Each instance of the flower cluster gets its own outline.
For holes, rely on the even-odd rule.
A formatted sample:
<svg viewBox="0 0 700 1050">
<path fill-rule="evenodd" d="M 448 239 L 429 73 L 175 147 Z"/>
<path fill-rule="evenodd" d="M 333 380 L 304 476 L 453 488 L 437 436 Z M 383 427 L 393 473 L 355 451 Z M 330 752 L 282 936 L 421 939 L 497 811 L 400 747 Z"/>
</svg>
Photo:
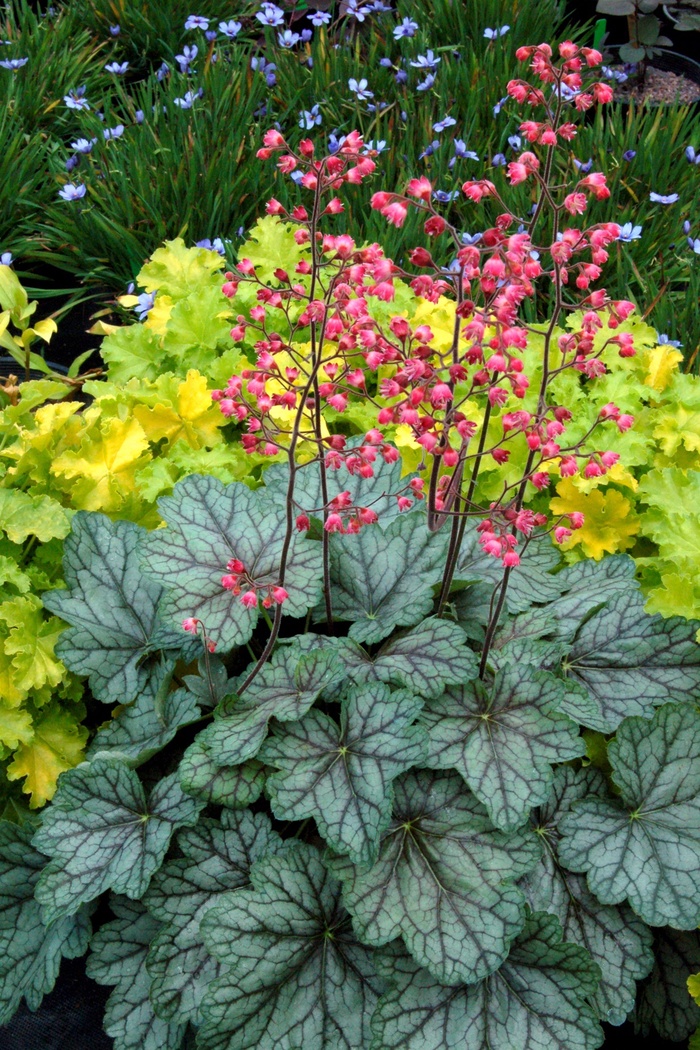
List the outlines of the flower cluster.
<svg viewBox="0 0 700 1050">
<path fill-rule="evenodd" d="M 264 584 L 257 582 L 248 574 L 243 563 L 238 558 L 229 560 L 226 566 L 226 572 L 221 578 L 221 584 L 224 589 L 229 591 L 240 600 L 241 604 L 250 608 L 257 608 L 260 599 L 259 592 L 263 590 L 262 605 L 266 609 L 276 604 L 281 605 L 288 597 L 288 593 L 282 586 L 278 586 L 272 583 Z"/>
<path fill-rule="evenodd" d="M 635 352 L 628 333 L 599 338 L 605 317 L 613 332 L 635 307 L 627 300 L 611 300 L 602 289 L 590 290 L 621 231 L 615 223 L 597 223 L 585 229 L 571 225 L 568 217 L 585 213 L 590 195 L 600 200 L 610 195 L 603 173 L 586 171 L 559 200 L 551 178 L 553 149 L 577 134 L 570 115 L 612 98 L 608 84 L 584 82 L 584 74 L 602 61 L 598 52 L 566 42 L 560 46 L 561 64 L 554 64 L 549 46 L 519 49 L 520 60 L 529 61 L 540 85 L 519 78 L 508 83 L 509 96 L 545 111 L 541 119 L 523 121 L 513 143 L 530 145 L 506 166 L 509 185 L 532 181 L 538 201 L 528 222 L 509 211 L 496 184 L 486 180 L 464 182 L 462 192 L 475 203 L 490 197 L 503 209 L 492 228 L 467 243 L 436 209 L 443 199 L 427 177 L 411 179 L 404 193 L 375 192 L 371 204 L 392 225 L 402 227 L 411 207 L 424 213 L 424 231 L 429 238 L 451 237 L 456 253 L 455 264 L 445 271 L 425 247 L 408 253 L 417 275 L 399 267 L 375 244 L 359 248 L 348 234 L 325 234 L 321 224 L 344 210 L 338 192 L 344 185 L 362 183 L 375 169 L 374 157 L 357 132 L 350 133 L 332 155 L 318 158 L 313 141 L 304 138 L 295 151 L 279 131 L 267 131 L 258 158 L 276 158 L 283 174 L 297 173 L 310 202 L 287 211 L 275 198 L 267 203 L 267 213 L 293 224 L 302 255 L 292 275 L 279 268 L 270 284 L 261 281 L 247 258 L 226 276 L 225 294 L 234 298 L 241 280 L 255 283 L 257 303 L 231 330 L 236 342 L 255 332 L 256 367 L 246 369 L 213 394 L 223 413 L 247 427 L 241 443 L 248 452 L 318 458 L 324 473 L 341 469 L 371 477 L 378 455 L 389 461 L 399 455 L 390 438 L 402 427 L 423 457 L 421 472 L 430 475 L 426 493 L 422 476 L 395 495 L 402 510 L 426 495 L 429 527 L 438 528 L 449 519 L 457 533 L 468 515 L 479 516 L 482 548 L 509 569 L 519 563 L 519 539 L 546 525 L 560 543 L 584 520 L 577 512 L 553 521 L 523 506 L 527 497 L 549 487 L 552 476 L 595 478 L 615 466 L 618 454 L 590 444 L 593 431 L 609 421 L 626 430 L 633 422 L 613 405 L 606 406 L 581 440 L 566 441 L 572 414 L 566 406 L 549 403 L 550 378 L 569 367 L 591 380 L 605 373 L 605 352 L 614 348 L 623 358 Z M 449 297 L 455 306 L 452 346 L 439 348 L 429 323 L 414 324 L 399 313 L 381 325 L 373 315 L 372 301 L 393 302 L 397 280 L 406 280 L 417 297 L 438 305 Z M 522 407 L 532 385 L 525 358 L 533 329 L 519 318 L 523 302 L 534 295 L 538 278 L 553 283 L 556 303 L 546 338 L 537 398 L 528 408 Z M 480 468 L 487 459 L 504 466 L 519 447 L 524 449 L 525 467 L 515 480 L 505 478 L 501 498 L 486 508 L 473 499 Z M 377 519 L 373 508 L 351 506 L 349 491 L 341 491 L 319 508 L 326 532 L 354 532 Z M 376 426 L 353 446 L 342 433 L 331 433 L 331 423 L 356 398 L 376 408 Z M 567 311 L 582 310 L 579 328 L 562 333 L 558 326 Z M 550 213 L 547 242 L 540 244 L 536 235 L 546 209 Z M 296 528 L 308 528 L 308 516 L 299 515 Z"/>
</svg>

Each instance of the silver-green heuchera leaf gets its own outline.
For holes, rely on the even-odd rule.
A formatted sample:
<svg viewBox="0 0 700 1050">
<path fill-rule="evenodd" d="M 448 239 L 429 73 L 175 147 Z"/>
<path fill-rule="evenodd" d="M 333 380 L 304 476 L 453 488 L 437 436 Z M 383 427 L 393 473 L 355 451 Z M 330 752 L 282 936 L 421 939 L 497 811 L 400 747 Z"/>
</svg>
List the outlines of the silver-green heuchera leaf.
<svg viewBox="0 0 700 1050">
<path fill-rule="evenodd" d="M 62 918 L 47 928 L 42 922 L 39 903 L 34 898 L 35 885 L 48 859 L 32 847 L 31 840 L 34 830 L 30 825 L 19 826 L 2 820 L 0 824 L 0 1026 L 9 1022 L 23 996 L 30 1010 L 37 1010 L 45 994 L 51 991 L 58 975 L 61 959 L 79 957 L 86 951 L 90 934 L 90 922 L 86 909 L 82 909 L 72 916 Z"/>
<path fill-rule="evenodd" d="M 479 983 L 446 988 L 426 971 L 419 968 L 414 960 L 396 951 L 387 954 L 379 970 L 394 985 L 381 999 L 372 1022 L 374 1037 L 370 1050 L 595 1050 L 603 1041 L 603 1032 L 587 999 L 595 992 L 599 971 L 583 947 L 562 942 L 561 930 L 554 915 L 533 914 L 499 971 Z"/>
<path fill-rule="evenodd" d="M 522 612 L 534 603 L 540 603 L 554 600 L 563 590 L 558 575 L 551 572 L 561 561 L 561 556 L 548 535 L 533 535 L 521 559 L 521 563 L 511 574 L 505 600 L 508 611 L 512 613 Z M 465 530 L 454 579 L 470 582 L 483 581 L 495 586 L 499 584 L 503 576 L 501 561 L 484 553 L 478 542 L 478 534 L 474 525 Z"/>
<path fill-rule="evenodd" d="M 106 1033 L 114 1039 L 114 1050 L 178 1050 L 185 1033 L 185 1025 L 166 1021 L 156 1016 L 149 998 L 151 980 L 145 965 L 149 945 L 159 929 L 159 922 L 147 913 L 140 901 L 133 901 L 113 896 L 110 903 L 116 919 L 102 926 L 91 942 L 91 953 L 87 960 L 86 974 L 100 984 L 116 986 L 108 998 L 105 1011 L 104 1026 Z"/>
<path fill-rule="evenodd" d="M 263 764 L 255 759 L 234 766 L 218 766 L 211 756 L 211 746 L 206 739 L 204 732 L 200 734 L 185 752 L 178 768 L 178 773 L 183 791 L 207 803 L 234 809 L 243 808 L 255 802 L 261 795 L 265 782 L 265 772 Z"/>
<path fill-rule="evenodd" d="M 354 939 L 347 914 L 340 900 L 340 886 L 328 873 L 317 850 L 308 844 L 295 843 L 283 853 L 258 861 L 251 870 L 252 889 L 233 890 L 218 907 L 211 908 L 200 925 L 206 947 L 227 969 L 209 988 L 201 1007 L 205 1020 L 197 1038 L 200 1050 L 290 1050 L 362 1050 L 370 1044 L 369 1021 L 383 984 L 375 976 L 372 953 Z"/>
<path fill-rule="evenodd" d="M 307 651 L 301 646 L 294 643 L 278 648 L 241 698 L 233 697 L 223 705 L 222 714 L 199 736 L 208 748 L 213 761 L 223 767 L 239 764 L 256 755 L 265 739 L 269 720 L 273 717 L 281 721 L 296 721 L 307 712 L 321 692 L 344 677 L 343 665 L 331 648 L 319 647 Z"/>
<path fill-rule="evenodd" d="M 542 851 L 540 864 L 522 882 L 533 910 L 553 912 L 561 923 L 565 940 L 585 947 L 601 971 L 601 981 L 591 1001 L 600 1019 L 615 1024 L 622 1024 L 635 1005 L 636 981 L 648 975 L 654 963 L 651 930 L 625 905 L 603 905 L 590 892 L 583 877 L 565 869 L 558 860 L 559 822 L 569 811 L 574 802 L 589 796 L 610 797 L 603 774 L 592 768 L 577 770 L 570 766 L 562 766 L 555 771 L 553 789 L 549 801 L 533 815 L 534 827 L 540 839 Z"/>
<path fill-rule="evenodd" d="M 56 652 L 74 673 L 88 676 L 93 696 L 106 703 L 129 703 L 146 683 L 151 671 L 145 659 L 160 649 L 179 649 L 187 640 L 182 634 L 163 627 L 159 617 L 159 603 L 163 593 L 161 585 L 143 575 L 138 554 L 138 543 L 147 531 L 128 521 L 113 521 L 103 514 L 79 512 L 73 518 L 71 535 L 65 540 L 63 566 L 67 589 L 46 592 L 43 597 L 45 608 L 70 624 L 57 643 Z"/>
<path fill-rule="evenodd" d="M 227 486 L 211 476 L 191 475 L 176 484 L 172 495 L 159 500 L 158 507 L 168 527 L 151 532 L 141 543 L 141 558 L 144 571 L 167 591 L 162 603 L 162 614 L 178 626 L 187 616 L 200 619 L 221 653 L 248 642 L 258 618 L 258 609 L 247 607 L 220 583 L 230 559 L 238 559 L 243 563 L 247 576 L 260 590 L 260 598 L 265 597 L 268 588 L 278 583 L 281 553 L 286 531 L 284 505 L 273 499 L 264 489 L 253 491 L 237 481 Z M 289 595 L 283 606 L 285 614 L 301 616 L 320 599 L 322 584 L 322 545 L 294 532 L 289 550 L 283 584 Z"/>
<path fill-rule="evenodd" d="M 275 816 L 279 819 L 298 820 L 313 816 L 324 839 L 338 853 L 347 854 L 358 865 L 369 865 L 376 859 L 380 834 L 391 818 L 392 781 L 401 773 L 420 763 L 426 752 L 426 735 L 422 727 L 413 724 L 421 709 L 421 701 L 405 690 L 392 692 L 385 684 L 375 684 L 351 688 L 342 699 L 340 725 L 323 712 L 313 709 L 300 722 L 286 723 L 275 728 L 259 755 L 261 762 L 280 771 L 268 777 L 267 788 Z"/>
<path fill-rule="evenodd" d="M 146 967 L 153 980 L 150 995 L 156 1014 L 167 1021 L 202 1023 L 199 1011 L 202 998 L 209 984 L 219 975 L 221 968 L 205 949 L 200 930 L 201 920 L 208 910 L 218 903 L 224 893 L 248 884 L 251 865 L 264 856 L 278 851 L 282 845 L 281 839 L 271 828 L 269 819 L 265 814 L 235 813 L 224 811 L 220 821 L 202 819 L 196 828 L 180 831 L 176 841 L 184 857 L 169 861 L 156 873 L 142 901 L 153 917 L 163 923 L 150 945 Z"/>
<path fill-rule="evenodd" d="M 590 889 L 603 904 L 617 904 L 627 899 L 635 912 L 650 925 L 669 925 L 688 930 L 700 924 L 700 883 L 696 875 L 700 865 L 700 714 L 692 706 L 664 705 L 651 720 L 630 717 L 623 722 L 608 749 L 613 778 L 620 790 L 620 799 L 585 798 L 575 803 L 558 825 L 563 836 L 559 848 L 560 861 L 574 872 L 586 872 Z"/>
<path fill-rule="evenodd" d="M 93 758 L 100 754 L 106 754 L 121 758 L 134 768 L 140 765 L 157 753 L 173 739 L 180 727 L 197 720 L 201 713 L 193 694 L 187 689 L 170 690 L 174 661 L 154 671 L 133 702 L 121 709 L 112 720 L 99 729 L 88 748 L 88 757 Z"/>
<path fill-rule="evenodd" d="M 402 463 L 400 458 L 388 464 L 379 453 L 373 464 L 373 475 L 367 479 L 357 472 L 351 473 L 344 465 L 337 470 L 327 470 L 327 482 L 329 501 L 345 490 L 349 493 L 353 506 L 371 508 L 378 516 L 378 526 L 383 529 L 402 513 L 398 507 L 397 494 L 410 494 L 409 483 L 412 475 L 402 477 Z M 295 474 L 294 501 L 296 513 L 305 513 L 311 517 L 322 518 L 323 501 L 319 463 L 313 462 L 298 467 Z M 288 489 L 289 469 L 285 463 L 272 464 L 263 474 L 265 487 L 279 504 L 284 505 Z M 352 449 L 364 443 L 360 437 L 348 439 L 347 448 Z"/>
<path fill-rule="evenodd" d="M 421 719 L 427 728 L 429 737 L 429 756 L 426 764 L 433 768 L 457 770 L 486 808 L 494 824 L 503 830 L 511 830 L 525 823 L 531 809 L 548 798 L 552 780 L 552 763 L 570 760 L 585 754 L 585 745 L 576 724 L 558 710 L 563 694 L 562 682 L 551 674 L 528 667 L 507 665 L 488 682 L 477 681 L 449 690 L 442 697 L 427 702 Z"/>
<path fill-rule="evenodd" d="M 345 645 L 339 653 L 349 678 L 358 683 L 376 680 L 404 686 L 425 699 L 440 695 L 446 686 L 466 682 L 476 677 L 478 669 L 478 660 L 475 653 L 466 646 L 466 635 L 463 629 L 453 621 L 430 617 L 415 627 L 394 636 L 385 643 L 376 655 L 370 657 L 362 647 L 344 638 Z"/>
<path fill-rule="evenodd" d="M 700 934 L 697 930 L 682 931 L 666 927 L 654 931 L 654 967 L 650 976 L 640 987 L 634 1017 L 635 1031 L 646 1037 L 655 1032 L 663 1039 L 678 1042 L 686 1039 L 700 1024 L 700 1008 L 690 996 L 687 983 L 689 975 L 700 970 Z"/>
<path fill-rule="evenodd" d="M 477 981 L 497 969 L 526 920 L 524 893 L 513 884 L 537 862 L 537 846 L 531 834 L 517 832 L 507 836 L 494 829 L 484 809 L 457 774 L 436 774 L 424 771 L 413 771 L 396 780 L 393 818 L 383 837 L 377 862 L 367 872 L 341 856 L 330 861 L 331 870 L 343 880 L 343 897 L 359 937 L 368 944 L 380 947 L 401 936 L 413 958 L 446 985 Z"/>
<path fill-rule="evenodd" d="M 194 824 L 203 804 L 183 794 L 175 774 L 166 777 L 153 788 L 148 802 L 136 773 L 119 759 L 99 758 L 69 770 L 61 776 L 59 787 L 51 805 L 44 812 L 42 825 L 34 839 L 34 846 L 52 858 L 38 881 L 36 895 L 45 922 L 75 913 L 83 902 L 93 900 L 108 888 L 134 899 L 141 897 L 166 853 L 172 833 L 177 827 Z"/>
<path fill-rule="evenodd" d="M 638 593 L 622 592 L 609 599 L 605 606 L 581 626 L 563 663 L 563 668 L 574 684 L 588 692 L 601 706 L 601 720 L 590 727 L 605 732 L 614 732 L 624 717 L 639 715 L 650 718 L 654 707 L 669 701 L 694 701 L 700 693 L 700 648 L 694 640 L 700 624 L 679 617 L 665 618 L 645 614 L 643 598 Z"/>
<path fill-rule="evenodd" d="M 349 636 L 356 641 L 371 644 L 384 640 L 397 626 L 413 626 L 431 613 L 433 602 L 433 589 L 441 580 L 448 537 L 447 529 L 430 534 L 422 514 L 411 514 L 394 520 L 384 531 L 374 526 L 366 528 L 358 535 L 332 535 L 330 547 L 333 614 L 337 620 L 350 620 Z M 318 619 L 323 619 L 323 610 L 317 610 Z"/>
</svg>

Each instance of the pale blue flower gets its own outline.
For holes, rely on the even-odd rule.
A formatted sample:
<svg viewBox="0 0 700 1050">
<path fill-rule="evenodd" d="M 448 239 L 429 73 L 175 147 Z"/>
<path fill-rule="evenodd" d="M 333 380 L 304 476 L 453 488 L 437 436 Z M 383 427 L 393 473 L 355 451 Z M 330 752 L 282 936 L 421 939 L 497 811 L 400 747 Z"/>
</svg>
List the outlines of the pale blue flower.
<svg viewBox="0 0 700 1050">
<path fill-rule="evenodd" d="M 195 247 L 208 249 L 216 252 L 223 257 L 225 254 L 225 247 L 221 238 L 217 237 L 213 241 L 207 238 L 195 242 Z"/>
<path fill-rule="evenodd" d="M 125 129 L 123 124 L 119 124 L 112 128 L 105 128 L 103 131 L 104 140 L 108 140 L 120 138 L 123 134 Z"/>
<path fill-rule="evenodd" d="M 88 101 L 84 96 L 86 88 L 82 86 L 70 92 L 62 99 L 69 109 L 78 110 L 90 110 L 90 105 Z"/>
<path fill-rule="evenodd" d="M 592 158 L 589 158 L 588 161 L 584 162 L 581 161 L 576 158 L 573 158 L 573 163 L 576 169 L 581 173 L 585 175 L 591 170 L 592 166 Z"/>
<path fill-rule="evenodd" d="M 158 81 L 162 81 L 169 72 L 169 66 L 164 60 L 156 72 L 156 76 Z"/>
<path fill-rule="evenodd" d="M 187 45 L 183 47 L 183 53 L 174 57 L 180 66 L 180 71 L 187 74 L 189 65 L 195 60 L 198 54 L 198 48 L 196 45 L 188 46 Z"/>
<path fill-rule="evenodd" d="M 199 97 L 199 92 L 187 91 L 183 97 L 175 98 L 173 101 L 175 105 L 182 109 L 191 109 L 195 100 Z"/>
<path fill-rule="evenodd" d="M 13 256 L 11 252 L 5 252 L 0 255 L 0 265 L 11 266 L 13 261 Z"/>
<path fill-rule="evenodd" d="M 354 17 L 358 22 L 363 22 L 365 18 L 370 12 L 370 7 L 362 5 L 361 0 L 344 0 L 342 11 L 343 14 L 349 17 Z"/>
<path fill-rule="evenodd" d="M 312 24 L 316 27 L 320 27 L 329 23 L 331 19 L 331 16 L 329 12 L 315 11 L 308 16 Z"/>
<path fill-rule="evenodd" d="M 429 49 L 425 55 L 419 55 L 416 61 L 411 61 L 410 65 L 415 68 L 431 70 L 435 69 L 441 60 L 441 58 L 434 55 L 433 51 Z"/>
<path fill-rule="evenodd" d="M 670 340 L 667 334 L 657 334 L 657 340 L 659 345 L 665 345 L 670 346 L 676 348 L 681 348 L 683 344 L 677 340 Z"/>
<path fill-rule="evenodd" d="M 133 309 L 140 321 L 144 320 L 152 308 L 154 304 L 156 292 L 146 293 L 145 292 L 138 295 L 138 302 Z"/>
<path fill-rule="evenodd" d="M 456 119 L 448 115 L 441 120 L 432 125 L 434 131 L 440 133 L 444 131 L 449 127 L 456 125 Z"/>
<path fill-rule="evenodd" d="M 77 167 L 79 163 L 79 157 L 75 154 L 65 160 L 65 170 L 69 173 Z"/>
<path fill-rule="evenodd" d="M 693 239 L 688 237 L 688 242 L 689 246 L 695 254 L 700 255 L 700 238 Z"/>
<path fill-rule="evenodd" d="M 120 63 L 114 61 L 104 66 L 106 71 L 115 75 L 124 75 L 127 71 L 129 67 L 128 61 Z"/>
<path fill-rule="evenodd" d="M 58 193 L 59 197 L 66 201 L 73 201 L 78 200 L 84 197 L 86 193 L 86 186 L 83 184 L 79 184 L 67 183 Z"/>
<path fill-rule="evenodd" d="M 410 18 L 404 17 L 402 22 L 394 27 L 393 32 L 394 37 L 398 40 L 402 38 L 409 38 L 413 37 L 419 28 L 418 24 L 411 20 Z"/>
<path fill-rule="evenodd" d="M 505 166 L 507 163 L 507 159 L 503 153 L 498 153 L 493 156 L 491 162 L 492 166 L 500 167 L 501 166 Z"/>
<path fill-rule="evenodd" d="M 288 29 L 281 33 L 278 34 L 278 43 L 281 48 L 290 48 L 298 44 L 301 38 L 299 34 Z"/>
<path fill-rule="evenodd" d="M 0 68 L 16 71 L 18 70 L 28 63 L 29 59 L 25 57 L 26 58 L 21 58 L 5 60 L 0 60 Z"/>
<path fill-rule="evenodd" d="M 441 190 L 435 190 L 432 195 L 433 199 L 441 203 L 449 203 L 459 196 L 459 190 L 455 190 L 450 192 Z"/>
<path fill-rule="evenodd" d="M 276 27 L 284 24 L 284 12 L 273 3 L 264 3 L 261 10 L 257 13 L 255 17 L 261 24 Z"/>
<path fill-rule="evenodd" d="M 696 165 L 700 165 L 700 151 L 696 152 L 692 146 L 688 146 L 685 150 L 685 156 L 689 163 Z"/>
<path fill-rule="evenodd" d="M 69 144 L 74 151 L 74 152 L 87 155 L 91 152 L 94 145 L 98 140 L 95 138 L 89 139 L 83 138 L 79 138 Z"/>
<path fill-rule="evenodd" d="M 493 110 L 493 116 L 496 117 L 500 113 L 503 106 L 508 100 L 509 96 L 504 96 L 494 105 Z"/>
<path fill-rule="evenodd" d="M 522 141 L 520 135 L 514 134 L 508 137 L 508 143 L 513 150 L 517 152 L 521 149 Z"/>
<path fill-rule="evenodd" d="M 428 73 L 424 80 L 419 83 L 416 87 L 416 91 L 421 91 L 421 92 L 430 90 L 435 82 L 435 77 L 433 73 Z"/>
<path fill-rule="evenodd" d="M 679 193 L 674 193 L 666 195 L 656 193 L 652 191 L 649 195 L 649 199 L 653 202 L 667 205 L 672 204 L 678 201 L 679 197 Z"/>
<path fill-rule="evenodd" d="M 624 243 L 629 243 L 634 240 L 641 239 L 642 226 L 638 225 L 633 225 L 630 221 L 621 226 L 620 229 L 620 233 L 618 237 L 618 240 Z"/>
<path fill-rule="evenodd" d="M 504 25 L 498 28 L 485 28 L 483 34 L 484 38 L 492 40 L 502 37 L 509 31 L 510 27 L 509 25 Z"/>
<path fill-rule="evenodd" d="M 109 27 L 109 31 L 112 36 L 115 37 L 119 36 L 121 32 L 121 28 L 119 24 L 116 24 Z"/>
<path fill-rule="evenodd" d="M 624 152 L 622 156 L 625 161 L 629 162 L 634 159 L 636 155 L 636 151 L 631 149 Z"/>
<path fill-rule="evenodd" d="M 310 110 L 302 110 L 298 122 L 298 126 L 304 130 L 309 131 L 322 123 L 322 116 L 319 110 L 319 105 L 315 103 Z"/>
<path fill-rule="evenodd" d="M 440 141 L 436 139 L 426 146 L 424 152 L 419 155 L 419 159 L 431 156 L 440 148 Z"/>
<path fill-rule="evenodd" d="M 144 122 L 145 116 L 143 111 L 139 109 L 135 111 L 134 117 L 136 124 L 141 124 Z"/>
<path fill-rule="evenodd" d="M 363 152 L 367 153 L 370 151 L 376 151 L 376 153 L 380 154 L 385 151 L 388 147 L 386 140 L 369 140 L 366 144 Z"/>
<path fill-rule="evenodd" d="M 467 232 L 463 232 L 461 235 L 461 241 L 466 245 L 470 246 L 475 244 L 479 242 L 482 238 L 482 233 L 480 232 L 473 234 L 473 235 Z"/>
<path fill-rule="evenodd" d="M 218 28 L 221 33 L 230 39 L 234 39 L 240 32 L 243 24 L 234 20 L 229 20 L 228 22 L 224 21 L 219 22 Z"/>
<path fill-rule="evenodd" d="M 358 100 L 365 100 L 374 97 L 374 93 L 368 90 L 368 82 L 366 78 L 358 80 L 354 78 L 350 78 L 348 81 L 348 86 L 351 92 L 355 94 Z"/>
<path fill-rule="evenodd" d="M 209 19 L 205 17 L 194 15 L 189 15 L 184 25 L 185 30 L 201 29 L 206 31 L 209 27 Z"/>
</svg>

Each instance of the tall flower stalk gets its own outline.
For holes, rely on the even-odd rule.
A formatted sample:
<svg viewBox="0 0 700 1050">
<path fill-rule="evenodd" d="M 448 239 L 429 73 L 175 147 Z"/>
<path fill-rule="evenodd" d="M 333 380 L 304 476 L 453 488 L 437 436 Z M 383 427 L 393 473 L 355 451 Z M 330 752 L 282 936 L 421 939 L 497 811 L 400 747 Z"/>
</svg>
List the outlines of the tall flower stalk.
<svg viewBox="0 0 700 1050">
<path fill-rule="evenodd" d="M 558 185 L 554 152 L 576 137 L 575 116 L 613 97 L 609 86 L 596 80 L 593 70 L 603 60 L 597 51 L 565 42 L 555 62 L 549 45 L 521 48 L 516 55 L 530 66 L 531 77 L 509 81 L 508 96 L 536 111 L 537 119 L 524 119 L 519 128 L 529 147 L 507 166 L 507 183 L 530 185 L 534 202 L 530 216 L 516 216 L 491 180 L 465 181 L 461 191 L 474 203 L 492 199 L 501 210 L 493 226 L 468 244 L 437 210 L 440 196 L 426 177 L 411 179 L 404 193 L 379 191 L 371 203 L 393 226 L 402 227 L 411 207 L 423 213 L 426 236 L 450 241 L 457 256 L 446 270 L 426 247 L 408 253 L 417 274 L 397 266 L 377 244 L 359 247 L 349 235 L 325 233 L 326 223 L 344 210 L 338 191 L 373 174 L 376 154 L 352 131 L 334 154 L 317 158 L 314 142 L 305 138 L 295 150 L 278 130 L 267 131 L 258 158 L 276 157 L 279 170 L 294 177 L 311 200 L 288 211 L 274 198 L 267 203 L 267 213 L 293 225 L 301 256 L 293 274 L 277 268 L 272 283 L 260 279 L 251 260 L 242 259 L 223 287 L 234 298 L 242 281 L 254 284 L 257 300 L 247 316 L 239 315 L 231 337 L 240 342 L 248 329 L 255 332 L 256 365 L 232 377 L 225 389 L 213 393 L 223 413 L 244 424 L 243 448 L 267 455 L 285 454 L 289 468 L 286 505 L 287 528 L 275 587 L 259 588 L 240 564 L 229 568 L 221 583 L 243 602 L 276 606 L 270 636 L 258 663 L 242 687 L 246 689 L 275 646 L 283 613 L 286 560 L 294 530 L 309 530 L 312 516 L 322 521 L 325 618 L 333 624 L 329 561 L 329 534 L 356 532 L 377 522 L 373 505 L 358 505 L 342 485 L 343 471 L 371 478 L 378 456 L 393 462 L 400 456 L 390 437 L 403 426 L 423 457 L 416 476 L 393 494 L 401 511 L 425 498 L 428 529 L 451 528 L 438 612 L 445 612 L 468 520 L 475 519 L 482 552 L 501 561 L 504 573 L 494 593 L 481 664 L 483 677 L 511 577 L 534 533 L 550 532 L 559 544 L 584 523 L 580 512 L 552 518 L 527 504 L 550 485 L 551 476 L 602 476 L 617 462 L 618 454 L 599 445 L 597 428 L 611 421 L 623 432 L 634 420 L 609 403 L 589 425 L 583 438 L 566 440 L 573 411 L 551 399 L 552 380 L 568 368 L 592 380 L 606 371 L 605 354 L 614 349 L 624 358 L 635 353 L 628 333 L 595 339 L 605 322 L 612 331 L 634 310 L 632 302 L 611 300 L 603 289 L 591 289 L 620 231 L 614 222 L 577 226 L 591 196 L 602 200 L 610 195 L 602 172 L 585 173 L 573 187 Z M 452 345 L 441 351 L 429 324 L 413 324 L 399 312 L 382 324 L 373 303 L 394 301 L 397 280 L 406 280 L 417 297 L 433 304 L 454 303 Z M 553 286 L 552 312 L 545 330 L 536 402 L 529 411 L 521 407 L 531 384 L 523 354 L 538 329 L 521 318 L 522 307 L 543 281 Z M 503 466 L 524 443 L 525 465 L 515 478 L 505 472 L 499 497 L 484 506 L 477 483 L 486 460 Z M 334 429 L 334 421 L 357 399 L 375 408 L 376 424 L 356 443 Z M 310 512 L 296 504 L 295 489 L 299 464 L 312 461 L 319 466 L 321 504 Z M 562 330 L 565 317 L 580 310 L 575 329 Z"/>
</svg>

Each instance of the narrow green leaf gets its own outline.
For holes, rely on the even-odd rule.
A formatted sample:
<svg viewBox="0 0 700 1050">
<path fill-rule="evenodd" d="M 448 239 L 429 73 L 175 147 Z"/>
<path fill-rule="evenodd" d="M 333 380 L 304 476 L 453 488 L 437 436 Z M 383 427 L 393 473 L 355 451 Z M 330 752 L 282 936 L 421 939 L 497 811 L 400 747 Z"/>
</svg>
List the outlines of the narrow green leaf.
<svg viewBox="0 0 700 1050">
<path fill-rule="evenodd" d="M 345 858 L 332 858 L 331 869 L 344 882 L 343 897 L 358 935 L 366 943 L 381 947 L 400 935 L 414 958 L 446 985 L 477 981 L 499 967 L 524 923 L 524 894 L 513 883 L 537 861 L 537 847 L 531 834 L 517 833 L 507 836 L 494 829 L 483 808 L 457 774 L 440 775 L 416 770 L 396 780 L 393 819 L 384 833 L 377 863 L 367 872 Z"/>
<path fill-rule="evenodd" d="M 579 735 L 577 725 L 559 711 L 563 690 L 562 682 L 549 673 L 508 664 L 489 682 L 477 681 L 449 690 L 442 697 L 427 702 L 422 717 L 429 734 L 429 756 L 426 764 L 437 769 L 456 769 L 486 808 L 495 825 L 505 831 L 523 825 L 533 807 L 546 801 L 552 784 L 552 763 L 567 761 L 585 754 L 585 743 Z"/>
<path fill-rule="evenodd" d="M 558 825 L 563 837 L 558 851 L 562 863 L 573 871 L 587 873 L 589 887 L 603 904 L 617 904 L 626 899 L 641 918 L 652 926 L 669 925 L 688 930 L 700 924 L 700 885 L 695 873 L 700 865 L 700 715 L 695 708 L 678 705 L 664 705 L 650 721 L 638 717 L 626 719 L 618 729 L 616 739 L 609 744 L 608 755 L 621 796 L 618 801 L 592 797 L 577 801 Z"/>
<path fill-rule="evenodd" d="M 358 865 L 369 865 L 376 860 L 380 834 L 391 818 L 392 786 L 394 778 L 426 757 L 426 732 L 414 723 L 422 705 L 419 699 L 405 690 L 393 692 L 385 685 L 376 683 L 362 687 L 352 687 L 342 700 L 340 726 L 322 711 L 312 710 L 300 721 L 276 726 L 259 755 L 262 762 L 281 771 L 268 776 L 267 787 L 275 816 L 279 819 L 300 820 L 313 815 L 321 834 L 334 851 L 348 855 Z"/>
<path fill-rule="evenodd" d="M 137 774 L 120 760 L 109 758 L 97 758 L 63 773 L 51 806 L 44 811 L 42 825 L 34 838 L 34 846 L 52 858 L 39 879 L 36 892 L 45 922 L 52 922 L 61 916 L 75 914 L 81 903 L 94 899 L 108 888 L 134 899 L 141 897 L 166 853 L 173 831 L 180 826 L 194 824 L 202 804 L 183 794 L 175 774 L 164 778 L 153 789 L 148 804 Z"/>
<path fill-rule="evenodd" d="M 203 919 L 201 929 L 207 948 L 228 970 L 210 986 L 202 1006 L 205 1022 L 199 1032 L 199 1050 L 259 1050 L 263 1047 L 291 1047 L 307 1050 L 356 1050 L 369 1044 L 369 1021 L 382 985 L 375 976 L 371 952 L 354 939 L 347 914 L 341 903 L 339 883 L 328 875 L 316 850 L 308 844 L 294 843 L 292 848 L 257 862 L 250 871 L 253 888 L 231 891 L 219 907 L 212 908 Z"/>
</svg>

